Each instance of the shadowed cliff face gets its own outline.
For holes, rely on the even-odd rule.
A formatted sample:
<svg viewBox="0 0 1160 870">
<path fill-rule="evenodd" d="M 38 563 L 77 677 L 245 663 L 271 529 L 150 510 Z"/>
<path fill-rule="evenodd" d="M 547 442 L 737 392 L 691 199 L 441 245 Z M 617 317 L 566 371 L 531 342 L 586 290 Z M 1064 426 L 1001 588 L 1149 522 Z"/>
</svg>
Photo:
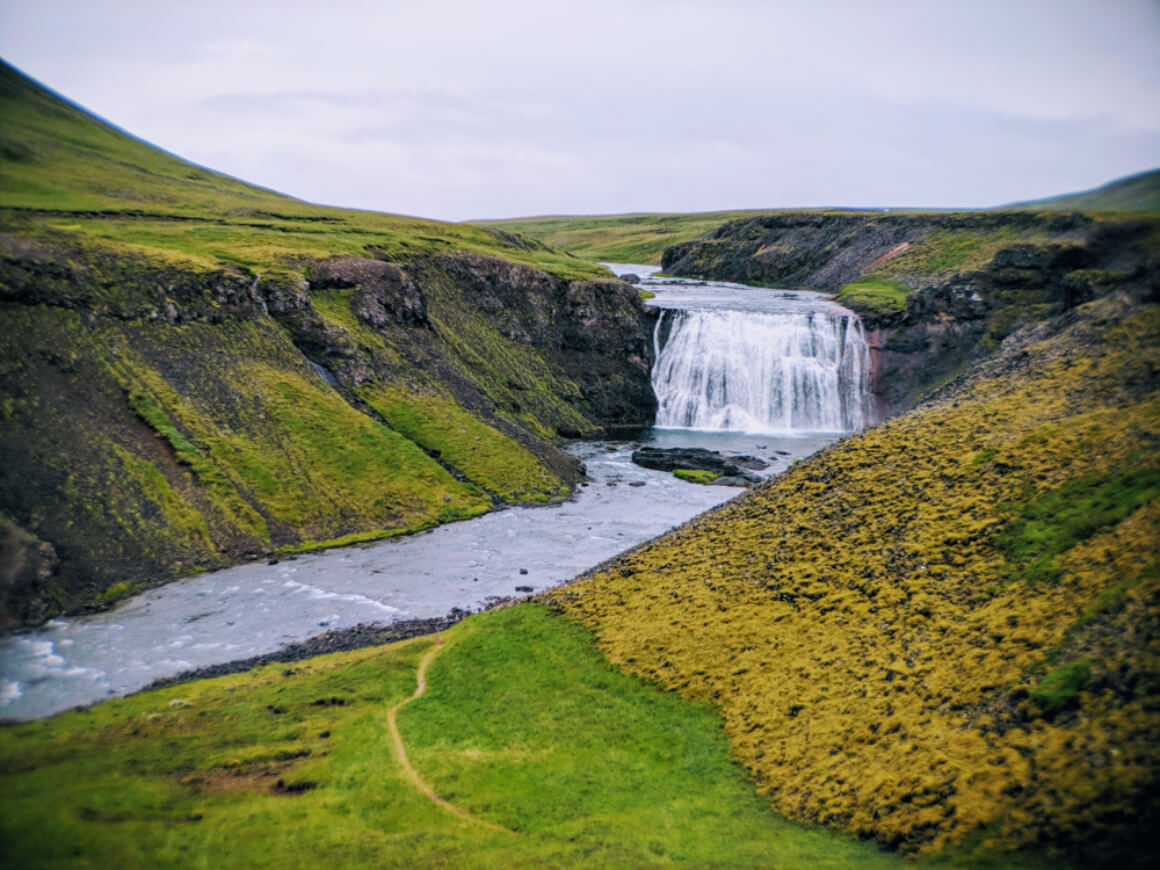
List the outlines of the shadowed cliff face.
<svg viewBox="0 0 1160 870">
<path fill-rule="evenodd" d="M 709 236 L 666 249 L 662 268 L 672 274 L 795 288 L 802 287 L 837 294 L 837 300 L 860 314 L 867 329 L 874 358 L 875 393 L 887 414 L 904 410 L 969 364 L 995 351 L 1004 338 L 1018 328 L 1113 291 L 1126 292 L 1138 300 L 1157 299 L 1160 258 L 1160 221 L 1153 217 L 1099 218 L 1081 214 L 977 213 L 936 214 L 796 213 L 763 216 L 724 224 Z"/>
<path fill-rule="evenodd" d="M 479 255 L 461 254 L 440 257 L 436 265 L 464 290 L 467 300 L 484 314 L 507 339 L 543 349 L 549 360 L 576 382 L 580 390 L 580 404 L 605 425 L 635 427 L 652 424 L 657 404 L 649 380 L 653 353 L 651 334 L 656 312 L 644 308 L 634 287 L 622 281 L 565 281 L 521 265 Z"/>
<path fill-rule="evenodd" d="M 582 472 L 578 463 L 552 445 L 556 432 L 592 435 L 609 426 L 651 423 L 649 320 L 633 288 L 621 282 L 568 280 L 497 258 L 465 253 L 388 263 L 381 252 L 306 262 L 296 274 L 169 266 L 95 246 L 57 245 L 11 233 L 0 239 L 0 409 L 0 515 L 10 532 L 3 535 L 5 616 L 8 624 L 111 601 L 156 582 L 280 549 L 371 539 L 476 515 L 497 504 L 562 498 Z"/>
</svg>

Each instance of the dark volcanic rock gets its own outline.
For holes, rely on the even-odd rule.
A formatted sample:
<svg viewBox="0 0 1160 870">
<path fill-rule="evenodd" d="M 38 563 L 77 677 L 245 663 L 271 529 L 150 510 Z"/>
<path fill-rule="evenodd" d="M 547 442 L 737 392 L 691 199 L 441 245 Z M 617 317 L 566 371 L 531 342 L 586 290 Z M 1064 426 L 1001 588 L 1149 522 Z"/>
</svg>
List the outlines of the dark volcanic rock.
<svg viewBox="0 0 1160 870">
<path fill-rule="evenodd" d="M 426 299 L 420 287 L 396 264 L 376 259 L 348 256 L 315 263 L 309 272 L 310 286 L 316 289 L 340 289 L 353 288 L 351 299 L 351 310 L 360 321 L 372 327 L 381 328 L 393 323 L 408 326 L 429 327 Z"/>
<path fill-rule="evenodd" d="M 723 481 L 722 478 L 735 478 L 741 482 L 735 485 L 743 485 L 760 480 L 754 475 L 747 474 L 741 469 L 760 469 L 768 466 L 764 461 L 752 456 L 724 456 L 718 452 L 702 448 L 666 448 L 642 447 L 632 453 L 633 462 L 643 467 L 665 471 L 674 471 L 679 469 L 709 471 L 719 476 L 718 482 L 732 483 L 732 481 Z"/>
<path fill-rule="evenodd" d="M 439 256 L 435 265 L 462 289 L 478 311 L 490 319 L 507 339 L 543 348 L 549 360 L 577 382 L 581 391 L 579 403 L 586 415 L 605 427 L 652 425 L 657 403 L 649 380 L 653 351 L 651 337 L 656 314 L 643 306 L 635 289 L 619 280 L 569 282 L 531 267 L 477 254 L 463 253 Z"/>
<path fill-rule="evenodd" d="M 750 455 L 732 455 L 727 458 L 741 468 L 752 470 L 761 470 L 767 468 L 769 464 L 761 458 Z"/>
<path fill-rule="evenodd" d="M 619 276 L 620 280 L 624 281 L 631 284 L 639 284 L 641 281 L 641 277 L 634 273 L 626 273 Z"/>
<path fill-rule="evenodd" d="M 52 545 L 37 539 L 0 515 L 0 629 L 15 628 L 22 620 L 33 626 L 43 621 L 46 607 L 45 594 L 47 584 L 54 574 L 59 560 Z M 9 600 L 21 603 L 22 607 L 9 607 Z M 19 612 L 19 616 L 14 616 L 14 611 Z"/>
</svg>

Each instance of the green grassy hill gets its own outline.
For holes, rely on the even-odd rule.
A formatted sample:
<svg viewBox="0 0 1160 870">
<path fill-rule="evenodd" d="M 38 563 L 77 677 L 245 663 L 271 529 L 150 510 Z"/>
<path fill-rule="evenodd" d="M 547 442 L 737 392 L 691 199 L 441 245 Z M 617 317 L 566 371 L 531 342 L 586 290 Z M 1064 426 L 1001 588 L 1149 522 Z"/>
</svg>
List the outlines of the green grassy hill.
<svg viewBox="0 0 1160 870">
<path fill-rule="evenodd" d="M 1160 170 L 1153 170 L 1114 181 L 1093 190 L 1002 206 L 1006 209 L 1021 209 L 1055 211 L 1105 211 L 1128 212 L 1160 212 Z"/>
<path fill-rule="evenodd" d="M 143 585 L 287 548 L 300 549 L 396 534 L 479 514 L 495 504 L 563 498 L 579 475 L 579 465 L 553 446 L 558 432 L 595 433 L 605 426 L 651 420 L 647 329 L 636 293 L 595 265 L 507 232 L 312 205 L 195 166 L 130 137 L 4 66 L 0 68 L 0 469 L 0 624 L 110 602 Z"/>
<path fill-rule="evenodd" d="M 317 206 L 249 184 L 183 160 L 115 128 L 47 90 L 0 61 L 0 115 L 5 123 L 0 135 L 0 202 L 6 221 L 45 235 L 55 232 L 78 237 L 78 241 L 113 242 L 116 250 L 131 248 L 158 260 L 216 268 L 231 264 L 262 272 L 292 270 L 293 262 L 344 254 L 364 256 L 369 245 L 397 258 L 452 249 L 496 255 L 569 277 L 592 278 L 604 273 L 560 252 L 521 239 L 505 239 L 480 228 L 380 213 Z"/>
</svg>

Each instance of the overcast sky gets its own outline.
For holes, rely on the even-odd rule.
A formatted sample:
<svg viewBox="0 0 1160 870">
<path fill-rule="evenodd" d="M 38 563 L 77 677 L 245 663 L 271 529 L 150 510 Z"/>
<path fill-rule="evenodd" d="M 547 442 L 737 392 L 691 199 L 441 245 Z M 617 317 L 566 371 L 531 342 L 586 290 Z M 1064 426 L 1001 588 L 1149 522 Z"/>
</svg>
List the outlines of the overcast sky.
<svg viewBox="0 0 1160 870">
<path fill-rule="evenodd" d="M 920 2 L 703 0 L 408 0 L 401 2 L 198 0 L 0 0 L 0 55 L 29 75 L 127 130 L 195 162 L 311 201 L 455 220 L 480 217 L 811 206 L 986 206 L 1093 187 L 1114 178 L 1160 166 L 1160 3 L 1155 0 L 924 0 Z"/>
</svg>

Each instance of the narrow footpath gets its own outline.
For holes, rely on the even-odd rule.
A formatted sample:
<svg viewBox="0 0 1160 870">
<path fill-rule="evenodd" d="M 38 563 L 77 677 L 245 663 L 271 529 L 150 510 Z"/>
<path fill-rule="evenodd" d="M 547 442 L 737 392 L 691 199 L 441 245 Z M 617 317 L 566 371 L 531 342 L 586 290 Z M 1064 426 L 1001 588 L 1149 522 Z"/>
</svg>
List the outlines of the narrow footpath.
<svg viewBox="0 0 1160 870">
<path fill-rule="evenodd" d="M 404 706 L 422 696 L 426 689 L 426 671 L 431 662 L 443 647 L 442 635 L 437 635 L 435 645 L 420 661 L 417 672 L 417 687 L 412 696 L 403 700 L 388 711 L 387 722 L 396 756 L 408 781 L 429 800 L 445 811 L 462 819 L 490 829 L 506 833 L 515 833 L 508 829 L 478 817 L 448 802 L 438 795 L 431 786 L 421 779 L 409 760 L 397 723 L 397 713 Z"/>
</svg>

